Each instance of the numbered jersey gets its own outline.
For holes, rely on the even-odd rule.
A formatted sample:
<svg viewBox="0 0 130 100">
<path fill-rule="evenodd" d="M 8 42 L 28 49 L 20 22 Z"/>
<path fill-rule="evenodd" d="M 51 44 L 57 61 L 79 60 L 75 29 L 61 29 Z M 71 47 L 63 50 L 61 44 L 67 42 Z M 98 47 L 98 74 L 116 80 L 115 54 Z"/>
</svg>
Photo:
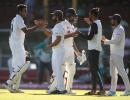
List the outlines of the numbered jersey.
<svg viewBox="0 0 130 100">
<path fill-rule="evenodd" d="M 23 44 L 24 43 L 25 35 L 25 34 L 22 30 L 22 28 L 26 27 L 26 24 L 25 26 L 23 18 L 19 15 L 17 13 L 16 17 L 14 17 L 11 23 L 11 29 L 9 41 L 13 43 L 18 43 Z"/>
</svg>

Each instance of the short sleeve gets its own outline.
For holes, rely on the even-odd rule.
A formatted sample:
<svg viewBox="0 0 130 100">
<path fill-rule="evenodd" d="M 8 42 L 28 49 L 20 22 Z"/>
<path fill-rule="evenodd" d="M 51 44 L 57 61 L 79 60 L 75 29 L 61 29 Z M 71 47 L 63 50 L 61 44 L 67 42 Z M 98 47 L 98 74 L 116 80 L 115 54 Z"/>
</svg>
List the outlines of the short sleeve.
<svg viewBox="0 0 130 100">
<path fill-rule="evenodd" d="M 114 35 L 118 36 L 123 34 L 124 32 L 125 31 L 121 28 L 117 30 L 114 34 Z"/>
<path fill-rule="evenodd" d="M 26 27 L 26 26 L 23 19 L 21 18 L 17 18 L 17 25 L 19 29 L 21 29 L 25 27 Z"/>
<path fill-rule="evenodd" d="M 58 36 L 62 36 L 63 35 L 65 31 L 63 27 L 60 25 L 58 25 L 55 30 L 55 35 Z"/>
</svg>

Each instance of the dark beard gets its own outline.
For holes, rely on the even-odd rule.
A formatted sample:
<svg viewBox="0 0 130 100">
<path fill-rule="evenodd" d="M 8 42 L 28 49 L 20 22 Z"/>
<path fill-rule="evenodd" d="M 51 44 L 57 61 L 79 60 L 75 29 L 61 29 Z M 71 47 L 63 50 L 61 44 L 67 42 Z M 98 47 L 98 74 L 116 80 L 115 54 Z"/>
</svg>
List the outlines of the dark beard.
<svg viewBox="0 0 130 100">
<path fill-rule="evenodd" d="M 51 25 L 54 26 L 57 22 L 56 18 L 54 21 L 52 18 Z"/>
<path fill-rule="evenodd" d="M 115 24 L 111 24 L 113 30 L 115 28 Z"/>
<path fill-rule="evenodd" d="M 113 30 L 114 30 L 116 26 L 115 25 L 111 25 L 112 29 Z"/>
<path fill-rule="evenodd" d="M 116 25 L 111 23 L 112 26 L 114 26 Z"/>
<path fill-rule="evenodd" d="M 69 19 L 69 21 L 72 25 L 74 22 L 74 20 Z"/>
</svg>

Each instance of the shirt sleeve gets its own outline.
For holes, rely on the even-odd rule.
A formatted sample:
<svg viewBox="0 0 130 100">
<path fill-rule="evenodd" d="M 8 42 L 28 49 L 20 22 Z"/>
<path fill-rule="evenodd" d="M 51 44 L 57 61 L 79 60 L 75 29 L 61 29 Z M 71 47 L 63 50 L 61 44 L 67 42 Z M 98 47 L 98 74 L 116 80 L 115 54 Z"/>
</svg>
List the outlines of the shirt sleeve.
<svg viewBox="0 0 130 100">
<path fill-rule="evenodd" d="M 94 35 L 98 33 L 98 28 L 96 23 L 92 23 L 91 25 L 90 34 L 86 34 L 84 35 L 80 34 L 80 36 L 88 40 L 91 40 L 94 36 Z"/>
<path fill-rule="evenodd" d="M 64 28 L 60 26 L 56 28 L 55 31 L 55 35 L 58 36 L 63 36 L 64 34 Z"/>
<path fill-rule="evenodd" d="M 121 41 L 122 36 L 124 32 L 122 31 L 124 30 L 120 29 L 115 33 L 114 32 L 112 37 L 114 37 L 110 40 L 107 40 L 103 43 L 106 44 L 116 44 Z"/>
<path fill-rule="evenodd" d="M 25 27 L 26 27 L 26 26 L 23 19 L 22 18 L 18 18 L 17 21 L 17 25 L 19 29 L 21 29 Z"/>
</svg>

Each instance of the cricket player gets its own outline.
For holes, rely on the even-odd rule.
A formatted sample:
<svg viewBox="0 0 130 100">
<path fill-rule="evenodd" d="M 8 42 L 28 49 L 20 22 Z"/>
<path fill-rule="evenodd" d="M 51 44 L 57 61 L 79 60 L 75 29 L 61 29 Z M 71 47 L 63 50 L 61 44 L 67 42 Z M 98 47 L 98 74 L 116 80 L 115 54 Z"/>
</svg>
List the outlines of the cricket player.
<svg viewBox="0 0 130 100">
<path fill-rule="evenodd" d="M 52 36 L 52 43 L 47 46 L 47 48 L 52 48 L 52 67 L 53 73 L 55 76 L 55 80 L 56 84 L 55 84 L 54 88 L 49 89 L 48 92 L 50 94 L 65 94 L 67 91 L 65 89 L 63 74 L 62 67 L 62 63 L 63 65 L 65 51 L 64 46 L 64 32 L 65 32 L 62 22 L 63 24 L 63 12 L 60 10 L 55 10 L 52 14 L 51 12 L 52 16 L 52 19 L 55 23 L 55 25 L 52 30 L 53 31 L 49 31 L 46 27 L 43 27 L 43 30 L 46 35 L 50 37 Z"/>
<path fill-rule="evenodd" d="M 65 73 L 64 77 L 65 79 L 65 83 L 66 89 L 68 94 L 71 94 L 75 92 L 72 92 L 72 89 L 73 81 L 76 70 L 75 58 L 74 53 L 74 46 L 76 46 L 72 43 L 74 42 L 73 37 L 74 37 L 79 34 L 73 33 L 76 32 L 77 28 L 75 28 L 73 24 L 74 24 L 74 23 L 77 18 L 77 14 L 75 10 L 76 9 L 70 8 L 68 8 L 66 12 L 66 18 L 63 24 L 63 25 L 65 29 L 65 35 L 64 33 L 65 38 L 64 42 L 65 50 L 65 55 L 63 67 L 65 70 L 64 74 Z"/>
<path fill-rule="evenodd" d="M 111 87 L 108 93 L 106 94 L 109 96 L 115 96 L 116 94 L 117 83 L 118 77 L 118 73 L 121 76 L 125 85 L 126 90 L 124 92 L 122 95 L 125 96 L 130 95 L 130 85 L 128 77 L 126 72 L 124 68 L 123 57 L 124 57 L 124 53 L 125 39 L 125 31 L 123 27 L 120 23 L 122 19 L 120 15 L 118 14 L 114 14 L 114 15 L 110 17 L 111 21 L 111 24 L 114 30 L 113 31 L 112 37 L 111 40 L 109 40 L 104 37 L 103 36 L 102 40 L 104 43 L 105 44 L 111 45 L 110 46 L 110 67 L 111 83 Z"/>
<path fill-rule="evenodd" d="M 65 40 L 64 41 L 65 52 L 64 63 L 62 66 L 62 70 L 64 78 L 64 82 L 66 90 L 67 90 L 67 94 L 74 94 L 74 92 L 72 92 L 72 88 L 73 80 L 76 70 L 75 65 L 76 65 L 74 61 L 74 49 L 73 45 L 74 46 L 73 44 L 74 40 L 73 42 L 73 37 L 74 37 L 78 36 L 79 32 L 75 30 L 77 30 L 77 28 L 75 28 L 73 24 L 75 23 L 73 22 L 77 19 L 77 15 L 75 9 L 71 8 L 68 8 L 66 12 L 66 18 L 62 23 L 63 26 L 65 31 L 64 36 Z M 54 88 L 55 88 L 56 83 L 57 84 L 55 80 L 55 76 L 54 73 L 53 73 L 51 85 L 49 87 L 50 90 Z M 75 52 L 79 53 L 79 52 L 77 49 Z"/>
<path fill-rule="evenodd" d="M 12 61 L 13 71 L 10 76 L 8 80 L 6 81 L 4 85 L 10 92 L 15 93 L 19 93 L 24 92 L 19 89 L 19 87 L 20 83 L 22 74 L 26 71 L 28 67 L 30 62 L 24 47 L 25 34 L 26 34 L 30 33 L 38 28 L 38 26 L 36 26 L 36 25 L 31 28 L 27 28 L 24 22 L 24 18 L 26 18 L 27 14 L 27 6 L 22 4 L 18 4 L 20 5 L 17 5 L 17 13 L 15 17 L 13 19 L 11 23 L 11 31 L 9 39 L 9 44 L 12 54 Z"/>
</svg>

